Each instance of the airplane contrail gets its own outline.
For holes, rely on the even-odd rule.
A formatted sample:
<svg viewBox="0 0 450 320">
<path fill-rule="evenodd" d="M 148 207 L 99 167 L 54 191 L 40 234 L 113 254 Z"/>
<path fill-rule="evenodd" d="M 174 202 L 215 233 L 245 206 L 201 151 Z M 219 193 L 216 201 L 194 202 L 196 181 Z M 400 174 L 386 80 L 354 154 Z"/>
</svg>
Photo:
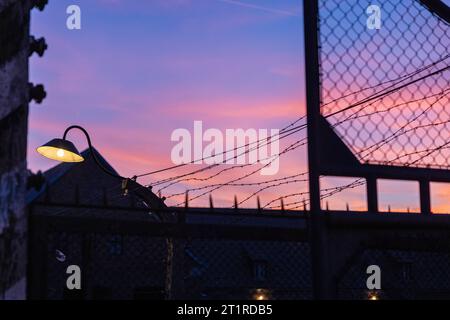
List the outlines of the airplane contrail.
<svg viewBox="0 0 450 320">
<path fill-rule="evenodd" d="M 294 16 L 299 18 L 300 14 L 293 12 L 282 10 L 274 9 L 265 7 L 240 1 L 232 0 L 216 0 L 225 3 L 234 5 L 248 8 L 252 9 L 256 9 L 262 11 L 278 14 L 289 16 Z"/>
</svg>

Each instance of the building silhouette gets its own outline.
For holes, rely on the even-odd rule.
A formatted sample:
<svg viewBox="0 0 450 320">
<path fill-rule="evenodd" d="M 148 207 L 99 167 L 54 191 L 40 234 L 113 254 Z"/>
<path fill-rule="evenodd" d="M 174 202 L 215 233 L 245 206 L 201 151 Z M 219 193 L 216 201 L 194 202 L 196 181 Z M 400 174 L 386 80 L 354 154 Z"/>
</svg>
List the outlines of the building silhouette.
<svg viewBox="0 0 450 320">
<path fill-rule="evenodd" d="M 161 299 L 165 298 L 167 267 L 167 243 L 163 233 L 155 233 L 153 228 L 146 229 L 145 224 L 159 224 L 158 216 L 131 195 L 123 196 L 120 181 L 103 173 L 91 159 L 88 150 L 82 154 L 88 160 L 80 164 L 60 164 L 44 173 L 45 182 L 39 190 L 30 189 L 27 196 L 31 221 L 43 221 L 46 229 L 41 229 L 38 223 L 34 223 L 33 238 L 40 245 L 30 249 L 30 254 L 39 256 L 30 257 L 30 297 L 49 299 Z M 176 245 L 178 249 L 174 262 L 172 298 L 197 299 L 312 299 L 310 252 L 308 241 L 299 238 L 288 241 L 278 241 L 277 227 L 290 228 L 301 235 L 305 230 L 305 218 L 268 214 L 224 213 L 218 210 L 201 214 L 187 213 L 186 224 L 202 224 L 208 227 L 223 225 L 236 229 L 236 235 L 242 226 L 261 228 L 268 233 L 274 233 L 272 240 L 234 238 L 217 236 L 201 238 L 187 236 L 177 240 Z M 340 299 L 367 299 L 373 292 L 366 288 L 367 275 L 366 270 L 368 265 L 379 265 L 382 271 L 382 289 L 376 291 L 377 298 L 386 299 L 450 298 L 450 276 L 447 271 L 450 264 L 450 255 L 446 252 L 438 252 L 423 250 L 363 248 L 347 259 L 340 275 L 335 279 L 336 291 Z M 82 291 L 66 289 L 66 267 L 73 264 L 79 265 L 83 271 Z M 114 170 L 102 156 L 97 153 L 102 163 L 110 170 Z M 143 226 L 137 231 L 137 225 Z"/>
</svg>

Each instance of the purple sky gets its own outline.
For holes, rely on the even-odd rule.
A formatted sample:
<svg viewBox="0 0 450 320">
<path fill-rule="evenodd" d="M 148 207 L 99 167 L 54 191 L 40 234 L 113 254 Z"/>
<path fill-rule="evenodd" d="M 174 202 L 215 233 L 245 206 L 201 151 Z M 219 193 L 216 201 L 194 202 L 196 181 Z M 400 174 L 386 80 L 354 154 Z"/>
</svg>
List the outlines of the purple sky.
<svg viewBox="0 0 450 320">
<path fill-rule="evenodd" d="M 192 129 L 194 120 L 202 120 L 205 128 L 247 128 L 264 129 L 281 128 L 305 114 L 302 2 L 298 0 L 153 0 L 149 1 L 137 0 L 52 0 L 43 12 L 34 11 L 32 19 L 32 35 L 46 37 L 49 48 L 43 58 L 33 57 L 31 63 L 31 82 L 45 84 L 48 96 L 42 105 L 31 106 L 28 162 L 31 170 L 46 170 L 56 164 L 38 156 L 33 149 L 55 136 L 61 136 L 65 128 L 72 124 L 82 125 L 91 133 L 94 145 L 122 175 L 130 176 L 171 166 L 170 152 L 174 144 L 170 139 L 172 131 L 178 128 Z M 257 174 L 240 182 L 261 182 L 306 172 L 306 149 L 301 147 L 282 157 L 280 171 L 277 175 L 264 178 Z M 259 187 L 225 187 L 213 193 L 219 205 L 230 206 L 235 193 L 241 201 Z M 304 181 L 297 182 L 272 188 L 260 193 L 263 204 L 283 194 L 302 193 L 308 189 Z M 66 7 L 72 4 L 80 5 L 82 12 L 82 30 L 67 30 L 66 25 Z M 354 190 L 332 204 L 342 210 L 348 201 L 355 208 L 362 209 L 361 188 Z M 183 192 L 187 187 L 200 185 L 184 182 L 164 190 L 163 195 Z M 150 183 L 186 171 L 180 170 L 144 178 L 141 183 Z M 233 170 L 213 182 L 227 182 L 249 171 Z M 87 146 L 79 133 L 71 133 L 70 137 L 81 151 Z M 281 150 L 305 135 L 300 133 L 281 142 Z M 386 199 L 389 204 L 411 200 L 406 196 L 391 196 Z M 285 201 L 293 202 L 302 200 L 304 196 L 297 196 Z M 195 204 L 204 205 L 208 197 L 201 197 Z M 244 205 L 255 206 L 257 200 L 251 199 Z M 174 197 L 169 203 L 174 204 L 183 197 Z M 334 185 L 332 181 L 324 181 L 325 187 Z M 218 170 L 200 175 L 206 177 Z M 191 165 L 187 171 L 199 168 Z"/>
</svg>

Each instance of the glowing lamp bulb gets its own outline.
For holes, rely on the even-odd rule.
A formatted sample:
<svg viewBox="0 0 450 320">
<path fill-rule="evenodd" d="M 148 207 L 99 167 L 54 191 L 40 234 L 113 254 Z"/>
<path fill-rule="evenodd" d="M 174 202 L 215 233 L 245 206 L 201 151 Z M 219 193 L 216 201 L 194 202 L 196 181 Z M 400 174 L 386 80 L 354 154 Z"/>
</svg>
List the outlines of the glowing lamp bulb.
<svg viewBox="0 0 450 320">
<path fill-rule="evenodd" d="M 64 150 L 60 149 L 58 149 L 57 152 L 57 156 L 61 158 L 62 158 L 66 155 L 65 154 Z"/>
</svg>

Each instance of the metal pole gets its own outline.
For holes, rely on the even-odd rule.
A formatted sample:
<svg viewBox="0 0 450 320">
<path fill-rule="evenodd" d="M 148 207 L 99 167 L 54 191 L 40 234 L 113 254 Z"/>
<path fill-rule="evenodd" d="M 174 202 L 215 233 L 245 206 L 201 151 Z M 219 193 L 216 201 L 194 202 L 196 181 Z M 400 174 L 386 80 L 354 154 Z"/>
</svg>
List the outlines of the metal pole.
<svg viewBox="0 0 450 320">
<path fill-rule="evenodd" d="M 313 278 L 313 282 L 314 298 L 321 300 L 330 298 L 330 292 L 329 287 L 331 278 L 328 272 L 327 253 L 327 247 L 328 247 L 326 234 L 325 213 L 321 210 L 320 195 L 320 158 L 318 146 L 320 142 L 319 131 L 320 109 L 320 90 L 319 67 L 318 24 L 318 0 L 304 0 L 304 19 L 305 53 L 306 89 L 307 106 L 308 136 L 309 189 L 310 195 L 310 238 Z"/>
<path fill-rule="evenodd" d="M 378 195 L 377 184 L 377 180 L 374 176 L 370 175 L 366 180 L 367 188 L 367 194 L 368 212 L 377 213 L 378 211 Z"/>
<path fill-rule="evenodd" d="M 87 140 L 91 155 L 95 162 L 98 167 L 102 170 L 109 175 L 123 180 L 125 178 L 112 172 L 106 168 L 105 167 L 100 161 L 97 157 L 94 149 L 92 144 L 90 136 L 86 129 L 80 126 L 76 125 L 72 125 L 66 129 L 63 135 L 63 139 L 66 140 L 67 135 L 71 129 L 77 129 L 81 131 L 85 135 L 86 139 Z"/>
<path fill-rule="evenodd" d="M 428 181 L 422 180 L 419 182 L 420 190 L 420 199 L 421 213 L 427 215 L 431 214 L 431 201 L 430 182 Z"/>
</svg>

